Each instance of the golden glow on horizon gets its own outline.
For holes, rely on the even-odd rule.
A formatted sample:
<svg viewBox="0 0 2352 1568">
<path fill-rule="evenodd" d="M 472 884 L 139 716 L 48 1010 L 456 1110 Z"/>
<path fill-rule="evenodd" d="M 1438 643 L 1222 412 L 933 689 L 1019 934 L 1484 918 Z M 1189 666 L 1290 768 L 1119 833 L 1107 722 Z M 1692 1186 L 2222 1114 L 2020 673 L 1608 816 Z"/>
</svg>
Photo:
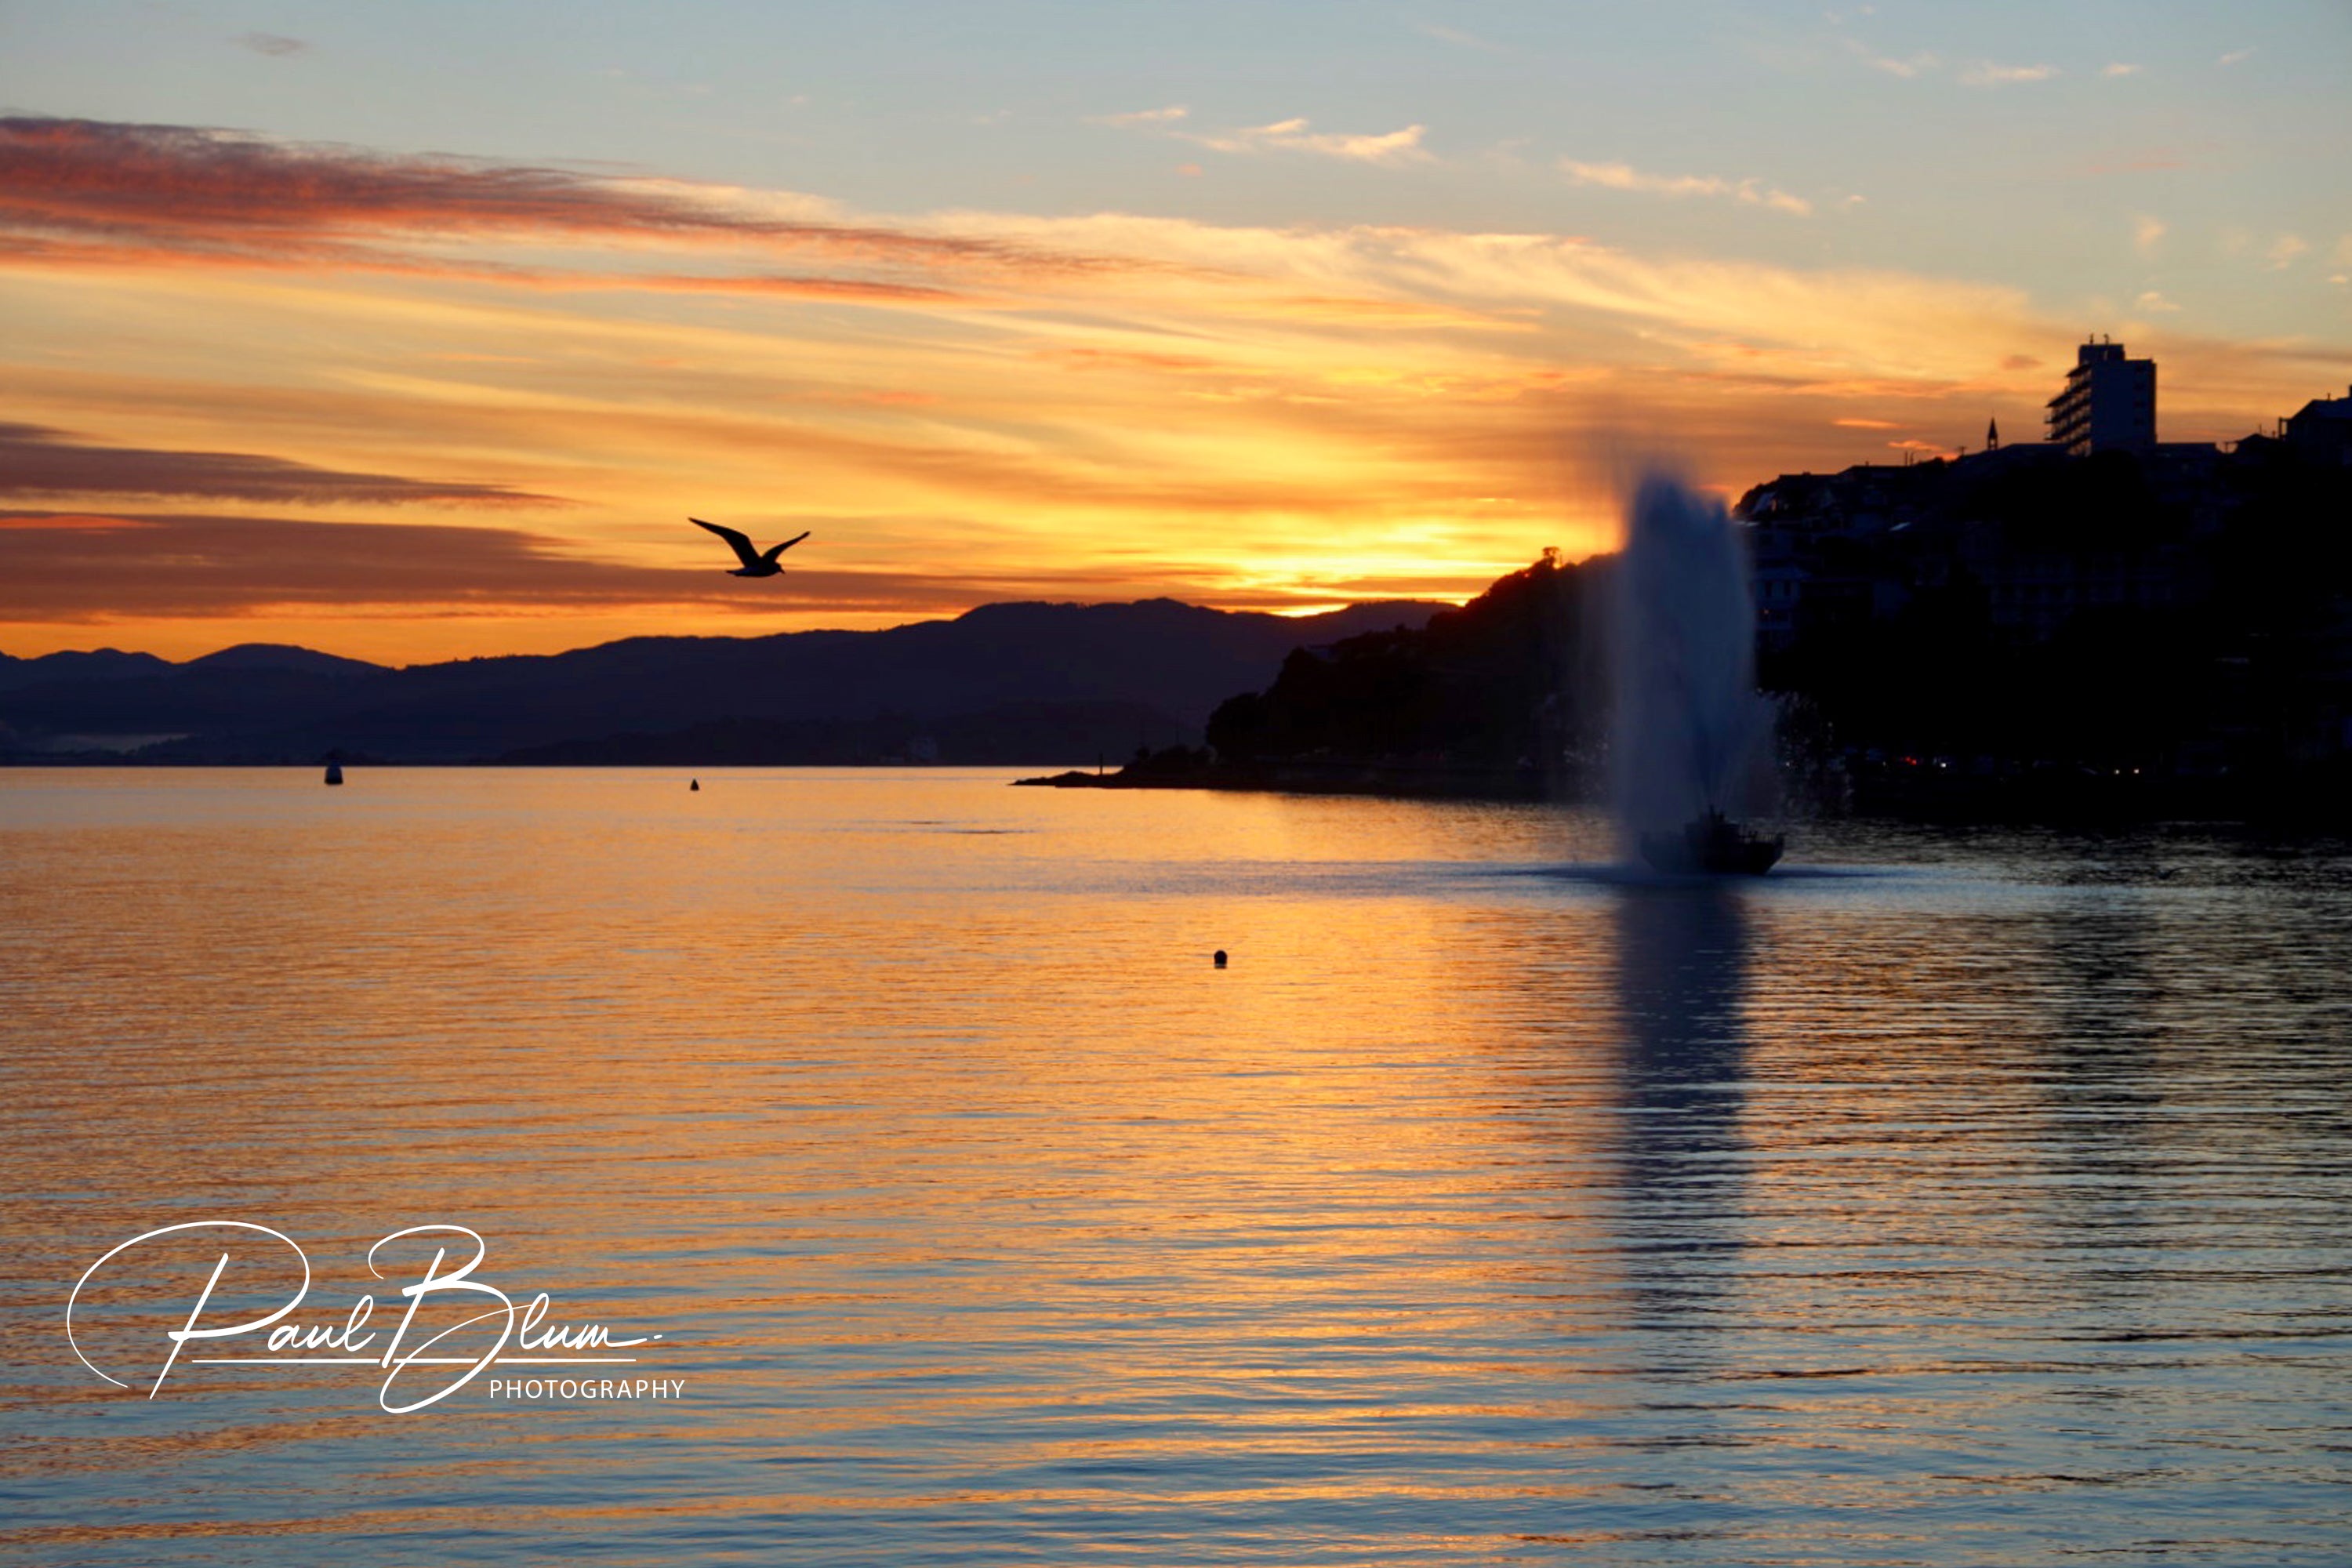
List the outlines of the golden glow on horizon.
<svg viewBox="0 0 2352 1568">
<path fill-rule="evenodd" d="M 130 192 L 150 233 L 32 244 L 0 264 L 14 321 L 7 415 L 89 473 L 70 489 L 0 495 L 32 568 L 0 595 L 0 648 L 21 655 L 109 641 L 184 656 L 240 640 L 287 640 L 394 662 L 558 647 L 645 632 L 726 634 L 897 624 L 1010 597 L 1098 601 L 1157 595 L 1289 613 L 1376 597 L 1463 599 L 1553 545 L 1573 559 L 1612 547 L 1622 469 L 1660 452 L 1727 495 L 1774 473 L 1946 445 L 1996 412 L 2026 437 L 2076 335 L 2007 289 L 1955 279 L 1636 253 L 1569 237 L 1394 227 L 1272 229 L 1106 214 L 1069 219 L 969 210 L 916 219 L 863 216 L 798 195 L 572 179 L 553 216 L 537 207 L 485 230 L 478 209 L 425 193 L 398 216 L 289 204 L 274 247 L 158 189 Z M 2228 437 L 2336 373 L 2315 347 L 2211 342 L 2124 323 L 2136 350 L 2165 358 L 2167 437 Z M 138 448 L 150 473 L 192 453 L 331 472 L 299 500 L 205 477 L 107 492 L 98 448 Z M 740 584 L 683 520 L 692 512 L 770 538 L 815 534 L 779 583 Z M 149 519 L 192 540 L 156 556 L 106 555 L 134 535 L 48 517 Z M 311 526 L 310 566 L 282 583 L 265 546 L 273 520 Z M 406 526 L 396 573 L 374 563 L 386 525 Z"/>
</svg>

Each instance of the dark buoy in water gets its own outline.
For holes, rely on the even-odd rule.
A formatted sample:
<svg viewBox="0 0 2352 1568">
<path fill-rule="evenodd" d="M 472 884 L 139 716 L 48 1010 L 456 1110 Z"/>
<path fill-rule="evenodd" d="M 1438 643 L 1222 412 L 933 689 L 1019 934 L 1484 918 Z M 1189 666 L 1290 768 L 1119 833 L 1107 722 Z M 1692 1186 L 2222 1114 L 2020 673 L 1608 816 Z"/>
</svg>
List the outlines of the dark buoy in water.
<svg viewBox="0 0 2352 1568">
<path fill-rule="evenodd" d="M 339 763 L 330 763 L 326 768 L 323 782 L 328 785 L 341 785 L 344 782 L 342 771 Z"/>
<path fill-rule="evenodd" d="M 1213 966 L 1221 970 L 1226 968 L 1228 963 L 1228 955 L 1224 950 L 1217 950 L 1213 954 Z"/>
<path fill-rule="evenodd" d="M 690 792 L 699 792 L 699 785 L 698 779 L 691 780 L 689 787 Z"/>
</svg>

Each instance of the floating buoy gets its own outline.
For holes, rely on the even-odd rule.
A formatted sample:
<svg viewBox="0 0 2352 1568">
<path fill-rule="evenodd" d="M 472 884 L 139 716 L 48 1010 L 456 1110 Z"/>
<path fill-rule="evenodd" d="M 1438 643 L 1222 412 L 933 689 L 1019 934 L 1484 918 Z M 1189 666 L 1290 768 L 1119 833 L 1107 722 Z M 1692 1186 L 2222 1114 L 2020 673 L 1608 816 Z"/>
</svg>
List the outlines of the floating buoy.
<svg viewBox="0 0 2352 1568">
<path fill-rule="evenodd" d="M 699 792 L 699 785 L 698 779 L 690 781 L 689 786 L 690 792 Z"/>
<path fill-rule="evenodd" d="M 1213 965 L 1220 970 L 1228 966 L 1228 955 L 1224 950 L 1217 950 L 1213 955 Z"/>
<path fill-rule="evenodd" d="M 323 782 L 329 785 L 341 785 L 344 782 L 342 771 L 339 763 L 330 763 L 326 768 Z"/>
</svg>

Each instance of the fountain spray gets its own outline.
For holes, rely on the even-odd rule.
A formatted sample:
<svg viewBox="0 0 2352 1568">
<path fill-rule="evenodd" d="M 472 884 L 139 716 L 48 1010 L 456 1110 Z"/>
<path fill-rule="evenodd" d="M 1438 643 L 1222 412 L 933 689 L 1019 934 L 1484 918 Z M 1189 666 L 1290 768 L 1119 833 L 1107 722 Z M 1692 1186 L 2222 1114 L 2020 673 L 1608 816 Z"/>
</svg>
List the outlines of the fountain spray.
<svg viewBox="0 0 2352 1568">
<path fill-rule="evenodd" d="M 1620 830 L 1629 853 L 1642 834 L 1675 828 L 1711 812 L 1740 816 L 1757 805 L 1756 766 L 1769 731 L 1769 712 L 1754 679 L 1755 616 L 1746 545 L 1721 504 L 1654 470 L 1641 479 L 1629 510 L 1626 545 L 1618 565 L 1612 629 L 1614 710 L 1612 752 L 1613 794 Z"/>
</svg>

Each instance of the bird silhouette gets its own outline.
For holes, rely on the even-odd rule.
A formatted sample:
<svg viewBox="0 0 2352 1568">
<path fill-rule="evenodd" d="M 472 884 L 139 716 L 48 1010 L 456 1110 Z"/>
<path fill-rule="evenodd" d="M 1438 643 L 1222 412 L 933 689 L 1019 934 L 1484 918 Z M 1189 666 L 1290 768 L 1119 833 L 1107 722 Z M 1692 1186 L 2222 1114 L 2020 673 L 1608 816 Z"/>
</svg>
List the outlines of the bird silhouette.
<svg viewBox="0 0 2352 1568">
<path fill-rule="evenodd" d="M 724 539 L 731 547 L 742 563 L 740 567 L 730 571 L 729 574 L 750 578 L 781 575 L 783 571 L 777 559 L 783 552 L 811 536 L 808 531 L 771 548 L 763 553 L 756 551 L 750 538 L 742 532 L 690 517 L 689 521 Z"/>
</svg>

